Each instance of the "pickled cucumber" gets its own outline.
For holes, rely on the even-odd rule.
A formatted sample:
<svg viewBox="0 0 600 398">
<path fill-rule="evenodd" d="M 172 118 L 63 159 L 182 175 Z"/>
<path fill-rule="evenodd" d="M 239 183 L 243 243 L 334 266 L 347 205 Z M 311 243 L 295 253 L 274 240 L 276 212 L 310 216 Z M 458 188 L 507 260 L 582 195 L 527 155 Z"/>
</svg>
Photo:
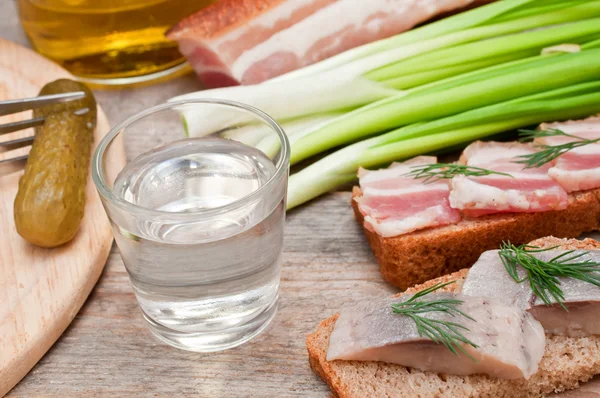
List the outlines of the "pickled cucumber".
<svg viewBox="0 0 600 398">
<path fill-rule="evenodd" d="M 35 128 L 35 139 L 27 161 L 24 173 L 19 182 L 19 186 L 14 205 L 14 215 L 17 232 L 27 241 L 40 247 L 55 247 L 70 241 L 77 233 L 85 208 L 85 195 L 93 138 L 97 115 L 96 102 L 92 93 L 84 84 L 66 79 L 61 79 L 49 83 L 41 89 L 40 95 L 54 94 L 66 92 L 83 91 L 87 94 L 84 98 L 60 104 L 50 105 L 34 110 L 34 117 L 44 116 L 45 120 L 43 125 Z M 81 109 L 87 109 L 82 114 Z"/>
</svg>

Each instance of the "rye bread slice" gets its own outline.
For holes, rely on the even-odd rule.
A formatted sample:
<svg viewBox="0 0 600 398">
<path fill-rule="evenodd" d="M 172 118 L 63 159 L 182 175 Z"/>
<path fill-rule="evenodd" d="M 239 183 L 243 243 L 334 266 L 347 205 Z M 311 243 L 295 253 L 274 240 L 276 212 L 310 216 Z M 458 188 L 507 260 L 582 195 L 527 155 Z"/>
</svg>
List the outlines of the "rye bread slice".
<svg viewBox="0 0 600 398">
<path fill-rule="evenodd" d="M 546 236 L 554 236 L 562 238 L 575 238 L 583 233 L 600 229 L 600 189 L 569 194 L 569 207 L 564 210 L 533 213 L 511 213 L 490 215 L 476 218 L 464 218 L 457 224 L 426 229 L 394 237 L 385 238 L 365 228 L 363 217 L 354 198 L 361 196 L 360 187 L 354 187 L 351 200 L 356 219 L 363 227 L 364 233 L 380 267 L 380 271 L 384 279 L 391 284 L 403 290 L 415 285 L 459 270 L 467 264 L 473 264 L 484 251 L 497 248 L 504 240 L 516 244 L 521 244 Z"/>
<path fill-rule="evenodd" d="M 544 356 L 540 364 L 539 371 L 529 379 L 503 380 L 483 375 L 460 376 L 437 374 L 381 362 L 335 361 L 326 361 L 326 355 L 329 344 L 329 338 L 338 316 L 335 315 L 321 322 L 316 331 L 308 335 L 306 340 L 311 368 L 329 385 L 335 395 L 340 398 L 376 397 L 397 398 L 424 398 L 443 397 L 464 398 L 540 397 L 553 392 L 560 392 L 578 387 L 580 382 L 587 381 L 600 372 L 600 336 L 578 337 L 548 336 Z M 564 249 L 600 250 L 600 242 L 590 239 L 582 240 L 567 240 L 550 237 L 537 240 L 530 243 L 542 247 L 559 246 Z M 440 277 L 409 289 L 404 294 L 412 294 L 439 282 L 457 280 L 456 284 L 449 285 L 443 290 L 452 291 L 461 286 L 468 269 L 463 269 L 457 272 Z"/>
</svg>

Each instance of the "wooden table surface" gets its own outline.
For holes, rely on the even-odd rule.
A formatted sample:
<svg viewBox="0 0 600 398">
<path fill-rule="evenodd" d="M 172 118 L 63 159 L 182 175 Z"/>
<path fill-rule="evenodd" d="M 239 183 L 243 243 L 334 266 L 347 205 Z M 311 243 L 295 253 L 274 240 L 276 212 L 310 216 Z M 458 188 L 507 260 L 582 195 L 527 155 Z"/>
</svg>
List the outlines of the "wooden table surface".
<svg viewBox="0 0 600 398">
<path fill-rule="evenodd" d="M 336 193 L 289 214 L 286 227 L 284 263 L 282 268 L 280 302 L 277 316 L 268 329 L 248 344 L 222 353 L 200 354 L 177 350 L 158 341 L 146 327 L 117 248 L 114 246 L 98 284 L 66 332 L 23 380 L 6 397 L 93 397 L 97 396 L 142 397 L 226 396 L 231 397 L 302 396 L 329 397 L 329 388 L 309 369 L 304 341 L 305 335 L 315 329 L 319 321 L 329 316 L 343 305 L 366 296 L 388 295 L 395 291 L 383 282 L 361 232 L 353 219 L 349 203 L 349 193 Z M 172 96 L 198 90 L 200 86 L 192 74 L 165 83 L 141 88 L 119 90 L 95 91 L 98 100 L 112 125 L 140 110 L 165 101 Z M 13 0 L 0 0 L 0 36 L 27 46 L 28 42 L 21 29 Z"/>
<path fill-rule="evenodd" d="M 388 296 L 397 291 L 383 281 L 361 231 L 353 218 L 349 203 L 350 193 L 339 191 L 291 212 L 286 227 L 279 310 L 276 318 L 268 329 L 248 344 L 222 353 L 206 354 L 191 353 L 172 348 L 156 340 L 146 327 L 117 249 L 115 245 L 99 282 L 81 310 L 65 333 L 24 379 L 6 397 L 95 397 L 99 396 L 134 397 L 218 397 L 275 397 L 298 396 L 327 397 L 331 394 L 325 384 L 310 371 L 304 341 L 305 335 L 315 329 L 319 321 L 329 316 L 341 307 L 368 297 Z M 112 125 L 140 110 L 162 102 L 175 95 L 197 90 L 199 85 L 193 76 L 189 75 L 168 82 L 143 88 L 101 91 L 94 91 Z M 14 0 L 0 0 L 0 37 L 29 46 L 19 24 Z M 594 387 L 585 397 L 599 397 Z"/>
</svg>

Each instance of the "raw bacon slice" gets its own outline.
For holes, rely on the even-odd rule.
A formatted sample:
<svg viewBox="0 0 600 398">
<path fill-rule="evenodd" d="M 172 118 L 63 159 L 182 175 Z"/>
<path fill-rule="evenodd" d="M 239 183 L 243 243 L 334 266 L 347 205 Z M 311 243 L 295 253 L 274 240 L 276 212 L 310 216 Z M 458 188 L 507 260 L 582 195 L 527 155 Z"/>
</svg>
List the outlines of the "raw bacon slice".
<svg viewBox="0 0 600 398">
<path fill-rule="evenodd" d="M 562 155 L 554 161 L 552 167 L 548 170 L 549 175 L 563 187 L 567 192 L 571 192 L 592 189 L 600 187 L 600 142 L 583 146 L 572 150 Z M 550 129 L 558 129 L 568 134 L 587 139 L 600 139 L 600 117 L 593 117 L 585 120 L 546 124 L 542 124 L 540 128 L 545 130 Z M 553 146 L 575 141 L 575 138 L 560 136 L 554 137 L 543 137 L 535 140 L 536 143 Z"/>
<path fill-rule="evenodd" d="M 278 32 L 289 27 L 313 14 L 321 8 L 339 0 L 222 0 L 204 8 L 181 21 L 167 32 L 167 38 L 178 42 L 180 50 L 194 68 L 200 79 L 208 88 L 236 85 L 242 80 L 234 77 L 230 68 L 242 54 L 268 39 Z"/>
<path fill-rule="evenodd" d="M 436 15 L 468 5 L 472 0 L 278 0 L 221 0 L 184 19 L 167 33 L 168 38 L 179 42 L 180 50 L 188 59 L 203 83 L 209 88 L 240 84 L 254 84 L 324 59 L 354 47 L 403 32 Z"/>
<path fill-rule="evenodd" d="M 453 178 L 451 182 L 450 204 L 453 208 L 462 210 L 465 214 L 473 217 L 502 212 L 536 212 L 565 209 L 568 205 L 568 196 L 565 190 L 547 174 L 550 165 L 532 169 L 523 169 L 523 164 L 515 163 L 516 157 L 536 152 L 531 144 L 513 143 L 483 142 L 479 141 L 467 146 L 461 157 L 460 162 L 467 165 L 509 174 L 510 176 L 494 174 L 478 177 L 471 177 L 460 175 Z"/>
<path fill-rule="evenodd" d="M 363 196 L 354 199 L 359 203 L 359 209 L 364 216 L 365 227 L 384 237 L 392 237 L 425 228 L 456 223 L 460 220 L 460 213 L 456 210 L 450 208 L 448 197 L 450 193 L 448 183 L 444 181 L 440 181 L 429 184 L 406 175 L 413 166 L 436 163 L 437 159 L 433 157 L 422 156 L 403 163 L 394 163 L 389 168 L 375 171 L 371 171 L 363 169 L 359 169 L 359 181 Z"/>
</svg>

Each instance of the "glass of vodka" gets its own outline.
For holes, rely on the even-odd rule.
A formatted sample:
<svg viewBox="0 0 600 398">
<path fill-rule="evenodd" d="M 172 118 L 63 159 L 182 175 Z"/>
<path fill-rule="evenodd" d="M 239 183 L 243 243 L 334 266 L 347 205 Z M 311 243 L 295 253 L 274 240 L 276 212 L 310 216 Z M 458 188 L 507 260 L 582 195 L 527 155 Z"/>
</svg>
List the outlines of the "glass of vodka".
<svg viewBox="0 0 600 398">
<path fill-rule="evenodd" d="M 234 347 L 249 340 L 265 329 L 275 315 L 277 307 L 290 150 L 288 140 L 282 129 L 271 117 L 253 107 L 229 101 L 205 99 L 171 102 L 153 107 L 131 117 L 112 129 L 95 150 L 92 167 L 93 178 L 113 228 L 114 235 L 144 317 L 151 331 L 161 340 L 178 348 L 202 352 L 216 351 Z"/>
</svg>

